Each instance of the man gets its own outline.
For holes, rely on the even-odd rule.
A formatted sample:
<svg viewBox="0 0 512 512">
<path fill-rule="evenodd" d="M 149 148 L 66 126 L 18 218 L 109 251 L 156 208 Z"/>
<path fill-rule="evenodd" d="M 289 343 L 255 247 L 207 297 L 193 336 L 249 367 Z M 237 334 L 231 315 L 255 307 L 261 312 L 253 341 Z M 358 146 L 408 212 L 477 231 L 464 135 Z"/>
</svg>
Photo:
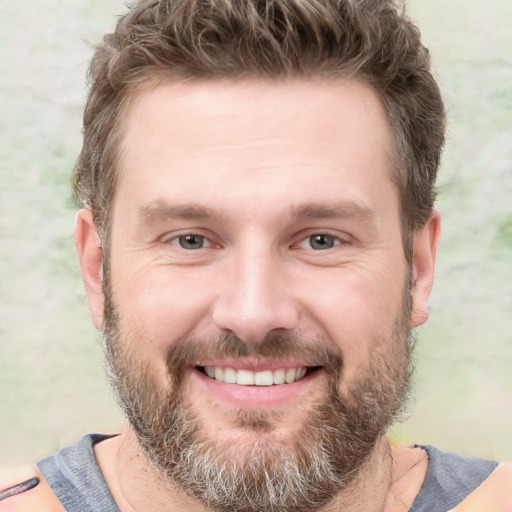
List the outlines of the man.
<svg viewBox="0 0 512 512">
<path fill-rule="evenodd" d="M 81 208 L 76 218 L 75 239 L 92 318 L 102 332 L 109 376 L 128 423 L 120 436 L 92 435 L 38 463 L 38 471 L 14 477 L 0 497 L 0 510 L 135 511 L 423 511 L 512 510 L 512 469 L 509 465 L 443 453 L 432 447 L 391 446 L 385 431 L 398 418 L 407 399 L 413 329 L 426 321 L 441 219 L 433 206 L 433 189 L 444 137 L 444 108 L 418 31 L 391 0 L 268 0 L 150 1 L 136 4 L 96 51 L 91 66 L 91 87 L 84 117 L 84 143 L 72 183 Z"/>
</svg>

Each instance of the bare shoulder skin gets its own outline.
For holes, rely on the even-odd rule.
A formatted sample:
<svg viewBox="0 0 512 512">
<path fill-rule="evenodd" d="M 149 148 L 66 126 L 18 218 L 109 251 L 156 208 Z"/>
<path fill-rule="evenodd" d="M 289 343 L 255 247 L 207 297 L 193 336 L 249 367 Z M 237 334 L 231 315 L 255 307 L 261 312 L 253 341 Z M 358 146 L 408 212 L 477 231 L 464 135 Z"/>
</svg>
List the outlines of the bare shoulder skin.
<svg viewBox="0 0 512 512">
<path fill-rule="evenodd" d="M 28 466 L 26 467 L 8 471 L 8 473 L 0 474 L 0 512 L 26 512 L 30 511 L 45 512 L 65 512 L 64 508 L 49 486 L 41 473 L 36 467 Z"/>
</svg>

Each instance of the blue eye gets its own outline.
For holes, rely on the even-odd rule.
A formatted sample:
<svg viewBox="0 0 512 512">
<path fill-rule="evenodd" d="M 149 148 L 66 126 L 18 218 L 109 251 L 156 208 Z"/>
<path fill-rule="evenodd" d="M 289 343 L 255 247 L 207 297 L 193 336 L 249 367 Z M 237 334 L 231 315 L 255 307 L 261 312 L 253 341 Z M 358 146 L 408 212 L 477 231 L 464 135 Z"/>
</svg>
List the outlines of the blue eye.
<svg viewBox="0 0 512 512">
<path fill-rule="evenodd" d="M 331 235 L 323 234 L 314 234 L 307 239 L 311 248 L 315 250 L 324 250 L 329 249 L 333 247 L 339 243 L 337 239 Z"/>
<path fill-rule="evenodd" d="M 178 237 L 178 242 L 181 247 L 188 250 L 194 250 L 203 248 L 205 244 L 205 237 L 198 235 L 192 234 L 189 234 Z"/>
</svg>

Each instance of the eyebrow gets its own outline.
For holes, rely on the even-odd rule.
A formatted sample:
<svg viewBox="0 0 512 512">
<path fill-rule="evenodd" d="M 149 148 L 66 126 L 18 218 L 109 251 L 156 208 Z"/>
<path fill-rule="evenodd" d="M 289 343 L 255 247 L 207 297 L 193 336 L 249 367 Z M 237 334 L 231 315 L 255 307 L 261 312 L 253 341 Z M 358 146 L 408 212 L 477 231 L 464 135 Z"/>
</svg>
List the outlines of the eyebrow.
<svg viewBox="0 0 512 512">
<path fill-rule="evenodd" d="M 195 204 L 174 204 L 168 203 L 163 200 L 157 200 L 144 205 L 139 210 L 139 217 L 143 223 L 150 223 L 172 219 L 197 220 L 203 220 L 213 218 L 224 218 L 223 214 L 215 209 Z"/>
<path fill-rule="evenodd" d="M 367 206 L 354 201 L 348 201 L 337 203 L 310 203 L 296 207 L 291 207 L 291 214 L 292 218 L 301 219 L 317 219 L 340 218 L 344 218 L 363 221 L 368 220 L 373 220 L 376 215 L 375 211 Z"/>
<path fill-rule="evenodd" d="M 290 218 L 296 220 L 339 218 L 344 218 L 359 221 L 370 221 L 374 219 L 376 215 L 374 210 L 364 205 L 354 201 L 346 201 L 348 202 L 322 203 L 308 203 L 298 206 L 292 206 L 287 212 Z M 169 203 L 164 200 L 156 200 L 142 206 L 139 210 L 139 217 L 143 223 L 148 223 L 159 222 L 171 219 L 196 220 L 218 219 L 225 220 L 225 216 L 220 210 L 202 205 L 196 204 L 173 204 Z"/>
</svg>

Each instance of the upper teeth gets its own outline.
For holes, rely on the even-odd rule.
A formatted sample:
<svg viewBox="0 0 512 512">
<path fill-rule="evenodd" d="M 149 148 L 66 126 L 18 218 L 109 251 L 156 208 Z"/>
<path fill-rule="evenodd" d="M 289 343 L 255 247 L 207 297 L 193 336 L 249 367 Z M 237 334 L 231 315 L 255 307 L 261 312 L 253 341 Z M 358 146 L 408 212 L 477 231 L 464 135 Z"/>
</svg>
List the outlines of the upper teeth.
<svg viewBox="0 0 512 512">
<path fill-rule="evenodd" d="M 270 370 L 255 372 L 248 370 L 236 370 L 232 368 L 207 366 L 204 368 L 207 375 L 211 378 L 222 382 L 243 385 L 269 386 L 276 384 L 292 383 L 304 377 L 306 373 L 306 367 L 282 369 L 272 371 Z"/>
</svg>

